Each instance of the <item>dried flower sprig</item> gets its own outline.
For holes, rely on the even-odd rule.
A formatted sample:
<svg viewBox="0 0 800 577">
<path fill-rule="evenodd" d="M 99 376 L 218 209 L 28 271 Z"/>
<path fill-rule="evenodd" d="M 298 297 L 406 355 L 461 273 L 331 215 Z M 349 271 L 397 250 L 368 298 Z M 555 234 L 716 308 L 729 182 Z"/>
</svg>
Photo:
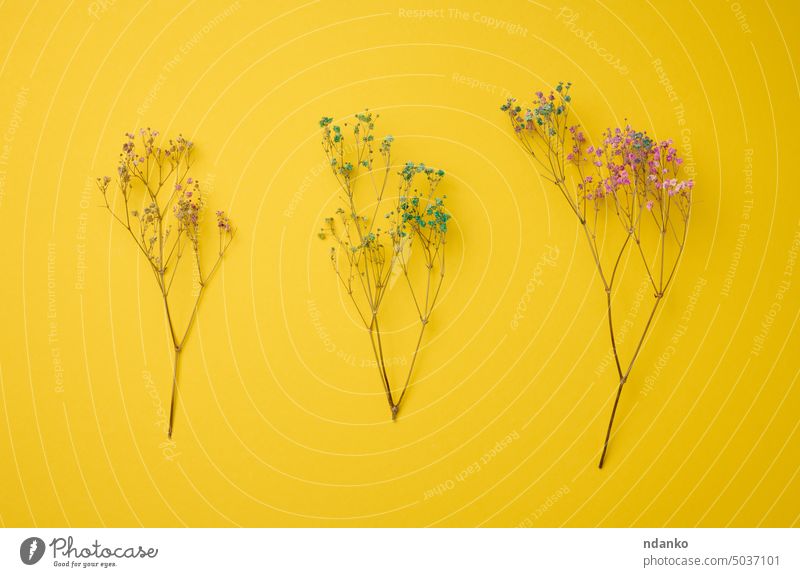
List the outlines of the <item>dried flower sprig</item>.
<svg viewBox="0 0 800 577">
<path fill-rule="evenodd" d="M 436 191 L 445 173 L 420 163 L 408 162 L 398 168 L 392 164 L 393 136 L 386 136 L 378 142 L 373 133 L 378 116 L 368 111 L 355 115 L 354 121 L 336 125 L 331 117 L 323 117 L 319 124 L 323 131 L 322 145 L 338 184 L 340 205 L 333 217 L 328 217 L 319 235 L 323 240 L 329 237 L 336 242 L 330 249 L 330 259 L 336 274 L 369 335 L 382 385 L 394 421 L 408 389 L 425 331 L 438 300 L 445 273 L 445 248 L 450 216 L 445 206 L 446 196 L 436 196 Z M 385 296 L 392 285 L 391 280 L 401 274 L 405 279 L 419 319 L 419 333 L 409 367 L 399 392 L 391 387 L 386 365 L 380 319 Z M 421 275 L 413 274 L 408 264 L 412 253 L 421 255 L 425 272 Z M 386 197 L 386 190 L 392 175 L 399 176 L 396 196 Z M 360 188 L 367 189 L 369 196 L 356 192 Z M 383 225 L 377 221 L 383 211 Z"/>
<path fill-rule="evenodd" d="M 606 295 L 608 323 L 612 350 L 619 379 L 614 403 L 604 441 L 599 467 L 603 468 L 614 420 L 622 390 L 638 357 L 656 311 L 674 276 L 686 242 L 694 182 L 690 179 L 684 180 L 678 178 L 682 162 L 671 140 L 658 142 L 643 131 L 637 131 L 629 126 L 606 131 L 600 144 L 592 146 L 579 125 L 568 122 L 571 105 L 570 83 L 560 83 L 547 94 L 537 91 L 531 104 L 523 109 L 512 97 L 501 106 L 526 151 L 538 162 L 542 176 L 556 186 L 580 222 Z M 613 320 L 612 305 L 618 268 L 627 249 L 638 255 L 653 291 L 653 302 L 649 317 L 628 363 L 621 362 Z M 622 236 L 618 244 L 608 239 L 598 245 L 598 231 L 603 222 L 598 216 L 603 209 L 613 211 L 612 220 L 620 224 Z M 611 261 L 604 258 L 610 250 Z"/>
<path fill-rule="evenodd" d="M 205 274 L 201 257 L 201 227 L 204 205 L 199 182 L 189 175 L 193 159 L 194 144 L 181 135 L 165 144 L 157 145 L 158 132 L 148 128 L 139 130 L 138 134 L 126 133 L 117 169 L 117 177 L 112 188 L 112 178 L 107 176 L 97 179 L 97 183 L 108 211 L 126 230 L 147 262 L 159 289 L 174 350 L 172 384 L 168 436 L 172 437 L 177 394 L 180 356 L 193 325 L 205 289 L 217 270 L 234 236 L 234 230 L 225 212 L 217 211 L 218 246 L 212 266 Z M 169 297 L 177 271 L 184 256 L 189 256 L 190 267 L 196 275 L 196 288 L 190 316 L 183 330 L 178 329 Z M 121 198 L 121 216 L 115 208 Z M 118 194 L 116 204 L 112 199 L 114 188 Z"/>
</svg>

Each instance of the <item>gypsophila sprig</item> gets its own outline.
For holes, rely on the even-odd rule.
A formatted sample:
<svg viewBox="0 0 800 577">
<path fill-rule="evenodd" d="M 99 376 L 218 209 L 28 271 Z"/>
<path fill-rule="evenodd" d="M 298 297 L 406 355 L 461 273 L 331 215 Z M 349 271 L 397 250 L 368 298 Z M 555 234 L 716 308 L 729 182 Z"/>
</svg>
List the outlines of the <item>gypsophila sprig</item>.
<svg viewBox="0 0 800 577">
<path fill-rule="evenodd" d="M 180 357 L 195 320 L 202 297 L 209 282 L 217 270 L 234 236 L 234 229 L 223 211 L 216 211 L 218 239 L 209 268 L 203 267 L 201 231 L 205 203 L 201 193 L 200 183 L 189 175 L 193 160 L 194 143 L 181 136 L 163 143 L 157 142 L 158 132 L 147 128 L 134 133 L 126 133 L 119 159 L 116 181 L 107 176 L 97 179 L 97 184 L 103 197 L 105 207 L 117 222 L 127 231 L 148 264 L 161 296 L 173 348 L 173 364 L 170 413 L 167 434 L 172 437 L 177 396 Z M 173 282 L 180 267 L 193 274 L 196 288 L 189 297 L 192 308 L 188 321 L 182 327 L 176 323 L 172 301 L 183 297 L 172 295 Z"/>
<path fill-rule="evenodd" d="M 580 125 L 570 123 L 571 83 L 560 83 L 548 93 L 536 92 L 532 102 L 523 108 L 512 97 L 501 106 L 523 146 L 538 163 L 542 176 L 554 184 L 561 193 L 580 222 L 606 295 L 606 308 L 612 351 L 619 379 L 615 398 L 604 441 L 599 467 L 603 466 L 621 393 L 635 363 L 659 305 L 674 276 L 686 242 L 694 181 L 680 178 L 682 161 L 671 140 L 657 141 L 646 133 L 628 126 L 605 131 L 597 145 L 589 141 Z M 646 324 L 627 364 L 622 362 L 618 349 L 618 334 L 615 330 L 612 313 L 620 263 L 628 251 L 632 251 L 643 265 L 643 272 L 653 291 L 652 307 Z M 618 222 L 618 244 L 606 239 L 602 244 L 598 243 L 599 231 L 608 232 L 604 225 L 609 210 L 611 223 Z"/>
<path fill-rule="evenodd" d="M 333 269 L 368 332 L 380 379 L 394 421 L 408 389 L 425 331 L 438 300 L 445 273 L 445 247 L 450 215 L 446 207 L 446 196 L 437 196 L 436 192 L 445 173 L 421 163 L 408 162 L 397 166 L 392 164 L 393 136 L 377 139 L 373 133 L 378 116 L 367 110 L 341 125 L 335 124 L 333 118 L 323 117 L 319 123 L 323 130 L 322 145 L 338 183 L 340 205 L 333 216 L 327 218 L 319 237 L 335 241 L 329 252 Z M 386 295 L 395 274 L 402 274 L 418 316 L 419 330 L 415 348 L 401 387 L 392 388 L 387 369 L 380 321 Z M 424 260 L 424 275 L 415 275 L 408 266 L 411 253 Z M 397 181 L 397 195 L 386 195 L 393 176 Z"/>
</svg>

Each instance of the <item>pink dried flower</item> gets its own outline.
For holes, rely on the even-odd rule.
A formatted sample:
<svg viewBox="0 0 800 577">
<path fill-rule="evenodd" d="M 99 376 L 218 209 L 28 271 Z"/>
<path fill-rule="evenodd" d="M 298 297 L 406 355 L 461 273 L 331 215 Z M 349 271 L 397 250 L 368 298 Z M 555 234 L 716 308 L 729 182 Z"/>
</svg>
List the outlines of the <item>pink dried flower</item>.
<svg viewBox="0 0 800 577">
<path fill-rule="evenodd" d="M 644 131 L 637 131 L 629 125 L 603 131 L 599 146 L 590 144 L 583 149 L 584 138 L 579 125 L 567 123 L 571 105 L 570 84 L 559 83 L 547 97 L 538 90 L 532 104 L 532 128 L 522 124 L 519 115 L 522 109 L 510 98 L 500 109 L 506 112 L 515 131 L 529 153 L 536 157 L 547 179 L 557 186 L 584 228 L 607 299 L 607 311 L 614 358 L 618 374 L 617 401 L 634 365 L 650 325 L 646 325 L 632 358 L 622 363 L 617 349 L 612 320 L 612 297 L 620 271 L 617 267 L 626 251 L 632 251 L 636 258 L 642 258 L 649 282 L 654 292 L 652 315 L 661 301 L 676 271 L 678 260 L 683 250 L 688 228 L 693 180 L 682 180 L 677 172 L 683 163 L 671 139 L 657 142 Z M 620 244 L 614 248 L 613 242 L 595 243 L 598 236 L 598 223 L 606 220 L 597 216 L 602 207 L 613 210 L 610 222 L 619 222 L 622 227 Z M 615 402 L 607 430 L 600 463 L 601 469 L 604 462 L 617 406 Z M 658 237 L 660 249 L 646 257 L 647 242 Z M 642 227 L 653 227 L 650 234 L 642 235 Z M 670 242 L 676 250 L 666 251 L 662 248 Z M 608 258 L 601 253 L 610 249 L 614 251 Z M 564 144 L 569 136 L 572 140 L 571 146 Z M 576 190 L 571 190 L 571 182 L 577 182 Z M 590 158 L 592 168 L 583 165 Z M 595 172 L 594 176 L 584 174 L 587 170 Z M 607 262 L 616 263 L 610 271 Z M 661 210 L 652 211 L 657 202 Z M 653 258 L 657 266 L 650 265 Z"/>
</svg>

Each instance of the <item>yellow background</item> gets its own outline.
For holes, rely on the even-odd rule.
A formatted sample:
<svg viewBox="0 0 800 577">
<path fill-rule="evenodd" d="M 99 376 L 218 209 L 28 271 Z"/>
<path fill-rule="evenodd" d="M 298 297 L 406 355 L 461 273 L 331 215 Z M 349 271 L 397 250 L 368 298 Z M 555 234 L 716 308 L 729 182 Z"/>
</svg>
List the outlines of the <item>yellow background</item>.
<svg viewBox="0 0 800 577">
<path fill-rule="evenodd" d="M 798 155 L 798 14 L 793 2 L 567 2 L 452 3 L 312 2 L 6 2 L 0 2 L 0 218 L 2 257 L 0 357 L 0 522 L 7 526 L 478 526 L 797 526 L 800 521 L 799 349 L 800 275 L 796 262 L 800 202 L 794 181 Z M 499 108 L 507 91 L 524 97 L 561 79 L 573 80 L 573 107 L 591 135 L 626 118 L 662 138 L 675 137 L 696 168 L 695 205 L 685 257 L 625 392 L 606 469 L 595 467 L 616 382 L 604 360 L 608 347 L 602 291 L 575 219 L 514 139 Z M 392 423 L 370 360 L 369 344 L 337 287 L 318 228 L 333 206 L 335 182 L 324 164 L 317 121 L 324 113 L 341 119 L 366 107 L 382 113 L 378 131 L 395 135 L 395 159 L 422 161 L 448 171 L 442 187 L 454 216 L 444 297 L 432 318 L 412 388 L 397 422 Z M 132 243 L 102 208 L 92 178 L 113 172 L 123 133 L 141 126 L 191 136 L 198 148 L 195 176 L 205 183 L 210 206 L 228 209 L 239 230 L 220 275 L 211 284 L 184 356 L 174 445 L 166 445 L 158 412 L 169 400 L 170 352 L 159 295 Z M 639 286 L 635 268 L 629 268 L 629 295 Z M 398 346 L 389 356 L 407 360 L 408 350 Z M 518 315 L 527 290 L 531 303 Z"/>
</svg>

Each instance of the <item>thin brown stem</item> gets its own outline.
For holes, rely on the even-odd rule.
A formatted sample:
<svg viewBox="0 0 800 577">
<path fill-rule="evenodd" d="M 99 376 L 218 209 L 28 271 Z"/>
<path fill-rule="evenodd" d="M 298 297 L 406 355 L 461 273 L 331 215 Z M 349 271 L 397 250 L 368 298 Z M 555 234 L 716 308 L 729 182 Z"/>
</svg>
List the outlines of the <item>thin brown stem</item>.
<svg viewBox="0 0 800 577">
<path fill-rule="evenodd" d="M 377 314 L 373 314 L 373 323 L 375 330 L 377 345 L 377 349 L 380 359 L 379 361 L 387 391 L 387 399 L 393 412 L 393 418 L 396 413 L 394 408 L 395 406 L 391 389 L 390 383 L 386 369 L 385 360 L 382 343 L 380 328 L 378 322 Z"/>
<path fill-rule="evenodd" d="M 168 433 L 168 438 L 171 439 L 172 437 L 174 425 L 174 418 L 177 399 L 178 377 L 178 371 L 181 349 L 177 346 L 174 351 L 173 364 L 173 372 L 172 387 L 170 407 L 170 411 Z"/>
<path fill-rule="evenodd" d="M 395 419 L 400 404 L 403 399 L 409 385 L 415 363 L 421 344 L 425 329 L 427 325 L 427 318 L 422 324 L 417 342 L 403 388 L 395 406 L 396 408 L 393 412 L 393 419 Z"/>
<path fill-rule="evenodd" d="M 173 346 L 178 347 L 179 345 L 173 323 L 172 319 L 166 291 L 163 284 L 163 274 L 161 280 L 162 295 L 165 311 L 165 313 L 173 344 Z"/>
<path fill-rule="evenodd" d="M 610 288 L 606 290 L 607 302 L 607 310 L 608 322 L 613 354 L 620 379 L 622 378 L 622 370 L 618 352 L 617 350 L 616 341 L 613 325 L 612 304 L 612 299 L 611 290 Z"/>
<path fill-rule="evenodd" d="M 368 328 L 370 337 L 370 341 L 372 346 L 377 368 L 383 385 L 388 403 L 391 410 L 394 406 L 391 389 L 383 363 L 383 358 L 378 349 L 375 338 L 375 318 L 373 315 L 373 319 Z"/>
<path fill-rule="evenodd" d="M 658 306 L 663 296 L 658 294 L 656 298 L 652 309 L 645 327 L 642 333 L 627 369 L 624 374 L 620 374 L 620 379 L 605 438 L 602 452 L 598 468 L 602 469 L 607 452 L 611 433 L 621 393 L 624 385 L 627 381 L 636 360 L 638 356 L 653 319 Z"/>
<path fill-rule="evenodd" d="M 588 243 L 589 241 L 590 248 L 597 270 L 599 274 L 604 287 L 607 291 L 610 289 L 608 282 L 606 280 L 602 267 L 598 253 L 596 251 L 596 247 L 585 221 L 582 221 L 582 227 L 585 233 Z"/>
</svg>

